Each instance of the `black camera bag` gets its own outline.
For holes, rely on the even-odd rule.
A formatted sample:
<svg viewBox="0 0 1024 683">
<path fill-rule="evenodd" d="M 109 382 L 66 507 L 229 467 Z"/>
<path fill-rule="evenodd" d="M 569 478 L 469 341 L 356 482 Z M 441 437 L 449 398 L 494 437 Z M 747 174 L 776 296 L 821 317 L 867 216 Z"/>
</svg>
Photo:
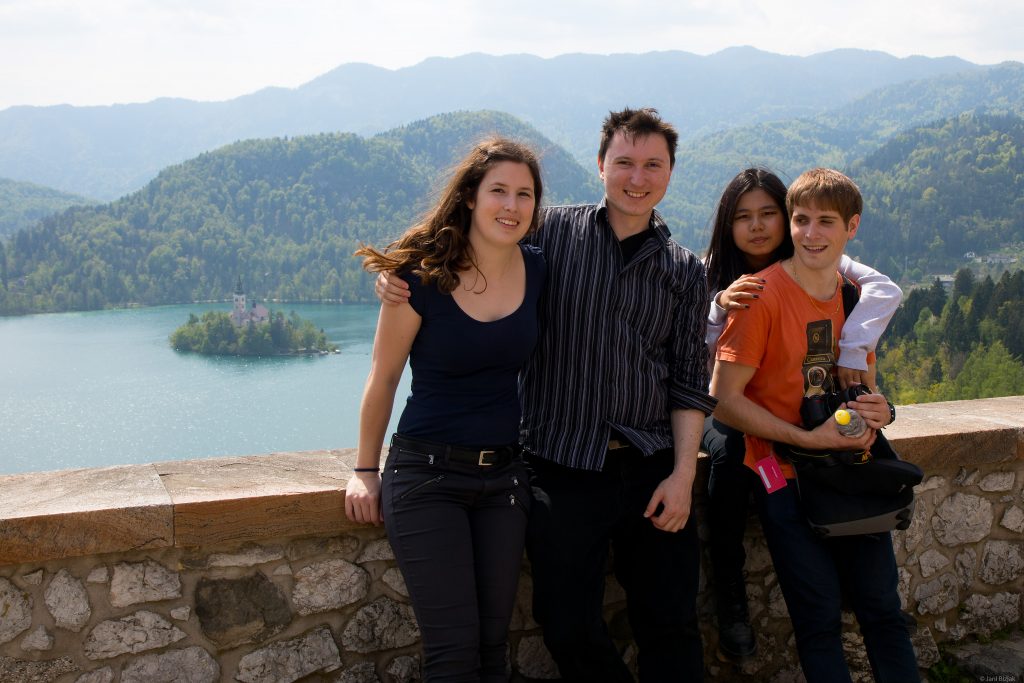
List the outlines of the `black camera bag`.
<svg viewBox="0 0 1024 683">
<path fill-rule="evenodd" d="M 775 443 L 776 453 L 793 464 L 801 507 L 810 525 L 819 535 L 827 537 L 875 533 L 907 528 L 911 521 L 914 505 L 914 486 L 923 480 L 923 471 L 916 465 L 901 460 L 880 431 L 871 449 L 871 459 L 856 463 L 819 451 L 803 451 L 782 443 Z"/>
<path fill-rule="evenodd" d="M 811 451 L 776 442 L 775 453 L 792 463 L 797 477 L 797 488 L 801 507 L 811 527 L 821 536 L 829 537 L 876 533 L 908 528 L 912 518 L 914 503 L 914 486 L 923 480 L 923 471 L 916 465 L 901 460 L 880 430 L 870 450 L 870 459 L 850 452 Z M 856 286 L 844 278 L 843 293 L 844 312 L 848 318 L 860 295 Z"/>
</svg>

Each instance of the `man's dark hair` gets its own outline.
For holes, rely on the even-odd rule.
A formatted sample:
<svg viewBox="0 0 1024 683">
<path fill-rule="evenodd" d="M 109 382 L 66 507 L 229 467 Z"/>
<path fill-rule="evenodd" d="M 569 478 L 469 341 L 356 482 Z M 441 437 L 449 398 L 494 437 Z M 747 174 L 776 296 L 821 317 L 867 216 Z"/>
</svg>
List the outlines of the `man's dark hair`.
<svg viewBox="0 0 1024 683">
<path fill-rule="evenodd" d="M 618 112 L 610 112 L 603 122 L 598 158 L 603 161 L 615 132 L 621 130 L 627 139 L 642 138 L 652 134 L 658 134 L 664 136 L 667 144 L 669 153 L 670 167 L 674 167 L 676 149 L 679 135 L 673 125 L 662 120 L 655 108 L 632 109 L 626 108 Z"/>
</svg>

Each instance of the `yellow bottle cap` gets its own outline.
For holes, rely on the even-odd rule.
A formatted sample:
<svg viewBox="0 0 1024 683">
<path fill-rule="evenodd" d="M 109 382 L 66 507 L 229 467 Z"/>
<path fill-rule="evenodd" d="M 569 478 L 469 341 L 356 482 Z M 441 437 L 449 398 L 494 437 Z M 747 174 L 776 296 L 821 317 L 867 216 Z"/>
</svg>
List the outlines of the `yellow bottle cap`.
<svg viewBox="0 0 1024 683">
<path fill-rule="evenodd" d="M 850 423 L 851 419 L 851 415 L 846 409 L 841 409 L 836 411 L 834 416 L 837 423 L 844 426 Z"/>
</svg>

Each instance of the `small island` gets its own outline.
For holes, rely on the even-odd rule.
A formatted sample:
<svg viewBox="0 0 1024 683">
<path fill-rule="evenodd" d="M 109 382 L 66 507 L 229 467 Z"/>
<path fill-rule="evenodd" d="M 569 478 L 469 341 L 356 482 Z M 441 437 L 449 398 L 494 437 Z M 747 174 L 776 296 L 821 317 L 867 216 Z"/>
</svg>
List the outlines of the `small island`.
<svg viewBox="0 0 1024 683">
<path fill-rule="evenodd" d="M 190 313 L 189 320 L 170 335 L 170 344 L 176 351 L 200 353 L 206 355 L 255 356 L 320 355 L 337 352 L 339 347 L 328 342 L 324 331 L 316 328 L 311 321 L 300 318 L 293 310 L 287 318 L 280 312 L 272 312 L 254 303 L 251 309 L 247 307 L 240 278 L 234 296 L 234 308 L 233 312 L 209 311 L 199 317 Z"/>
<path fill-rule="evenodd" d="M 271 313 L 269 321 L 259 323 L 247 323 L 242 326 L 235 326 L 227 312 L 209 311 L 199 317 L 190 313 L 189 320 L 170 335 L 171 346 L 177 351 L 192 352 L 208 355 L 262 356 L 329 354 L 338 351 L 338 346 L 328 343 L 325 333 L 315 327 L 311 321 L 301 319 L 294 311 L 286 318 L 282 312 Z"/>
</svg>

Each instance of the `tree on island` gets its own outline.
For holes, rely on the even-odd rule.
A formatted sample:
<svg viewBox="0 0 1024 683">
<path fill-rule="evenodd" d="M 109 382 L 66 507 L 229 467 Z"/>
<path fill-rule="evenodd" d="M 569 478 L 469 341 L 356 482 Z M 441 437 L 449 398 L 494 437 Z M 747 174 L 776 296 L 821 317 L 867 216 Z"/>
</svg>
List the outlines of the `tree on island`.
<svg viewBox="0 0 1024 683">
<path fill-rule="evenodd" d="M 218 311 L 208 311 L 200 317 L 190 313 L 189 320 L 170 335 L 170 344 L 176 351 L 191 352 L 209 355 L 260 356 L 325 353 L 338 351 L 337 346 L 328 342 L 324 331 L 316 328 L 311 321 L 302 319 L 293 310 L 287 318 L 280 312 L 272 313 L 269 320 L 259 323 L 250 322 L 240 326 L 233 324 L 229 313 Z"/>
</svg>

